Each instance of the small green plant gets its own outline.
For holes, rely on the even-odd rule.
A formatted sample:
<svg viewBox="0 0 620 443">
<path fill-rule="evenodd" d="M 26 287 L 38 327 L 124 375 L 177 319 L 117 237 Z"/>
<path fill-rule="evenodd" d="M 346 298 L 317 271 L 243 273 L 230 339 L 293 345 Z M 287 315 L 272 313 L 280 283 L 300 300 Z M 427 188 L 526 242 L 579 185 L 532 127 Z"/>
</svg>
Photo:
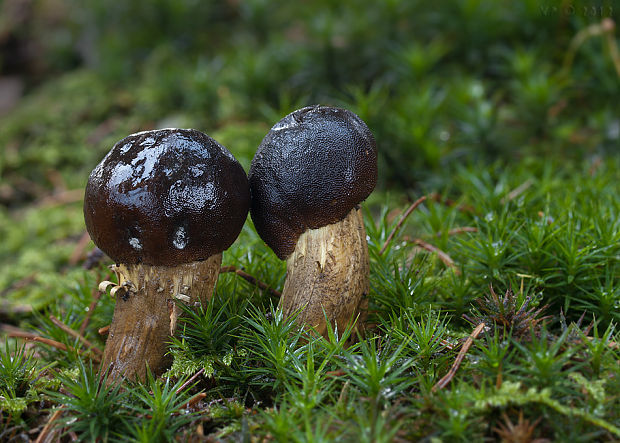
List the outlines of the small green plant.
<svg viewBox="0 0 620 443">
<path fill-rule="evenodd" d="M 498 383 L 512 371 L 514 371 L 515 364 L 514 359 L 516 352 L 516 348 L 512 345 L 510 332 L 504 330 L 500 332 L 488 333 L 484 335 L 484 340 L 478 342 L 477 350 L 480 357 L 478 369 L 482 372 L 493 379 Z"/>
<path fill-rule="evenodd" d="M 76 433 L 81 439 L 89 441 L 110 441 L 121 440 L 128 430 L 129 414 L 128 408 L 129 400 L 129 394 L 120 383 L 109 383 L 106 373 L 101 377 L 95 370 L 91 364 L 85 365 L 81 360 L 77 360 L 75 370 L 62 372 L 58 377 L 63 388 L 62 390 L 48 392 L 49 396 L 57 402 L 65 411 L 63 417 L 59 422 L 67 432 L 71 431 Z"/>
<path fill-rule="evenodd" d="M 285 383 L 293 368 L 294 358 L 304 356 L 304 347 L 299 345 L 304 332 L 294 323 L 295 317 L 285 317 L 281 309 L 271 306 L 269 318 L 262 312 L 256 309 L 250 311 L 245 329 L 242 333 L 242 346 L 249 352 L 248 363 L 255 362 L 247 367 L 247 371 L 252 375 L 252 383 L 258 387 L 269 386 L 277 392 L 285 388 Z"/>
<path fill-rule="evenodd" d="M 601 335 L 597 322 L 593 322 L 593 336 L 589 336 L 580 330 L 580 336 L 585 348 L 589 367 L 594 377 L 599 377 L 602 368 L 608 366 L 604 363 L 613 364 L 609 359 L 614 359 L 613 349 L 617 347 L 617 343 L 612 340 L 614 336 L 615 325 L 612 322 Z"/>
<path fill-rule="evenodd" d="M 304 355 L 293 353 L 292 358 L 292 369 L 290 379 L 285 382 L 286 388 L 286 398 L 290 403 L 290 407 L 297 411 L 308 438 L 322 440 L 326 437 L 320 437 L 321 432 L 312 431 L 318 428 L 316 418 L 321 406 L 334 399 L 334 392 L 333 387 L 336 382 L 334 378 L 327 375 L 327 370 L 332 363 L 330 354 L 323 354 L 320 359 L 315 353 L 315 347 L 320 347 L 320 342 L 310 341 L 302 347 Z"/>
<path fill-rule="evenodd" d="M 559 337 L 553 337 L 547 330 L 543 328 L 537 337 L 532 331 L 530 343 L 525 344 L 514 341 L 513 342 L 520 352 L 522 359 L 526 364 L 519 366 L 519 371 L 522 377 L 533 380 L 537 385 L 543 387 L 557 385 L 561 385 L 564 380 L 561 374 L 569 373 L 578 369 L 580 365 L 575 363 L 569 365 L 571 358 L 577 350 L 575 346 L 571 346 L 565 341 L 568 335 L 568 331 L 564 331 Z"/>
<path fill-rule="evenodd" d="M 14 399 L 18 397 L 24 397 L 37 373 L 36 362 L 31 353 L 27 352 L 24 345 L 20 346 L 14 341 L 13 346 L 6 339 L 4 347 L 0 352 L 0 395 L 9 399 Z"/>
<path fill-rule="evenodd" d="M 15 341 L 11 347 L 11 343 L 6 340 L 4 346 L 0 351 L 0 418 L 5 412 L 18 420 L 21 415 L 27 408 L 29 403 L 38 399 L 38 394 L 34 387 L 35 378 L 38 376 L 39 371 L 35 360 L 31 352 L 27 352 L 25 346 L 19 346 Z"/>
<path fill-rule="evenodd" d="M 131 395 L 138 401 L 132 406 L 133 412 L 139 419 L 134 419 L 129 432 L 138 442 L 162 442 L 174 441 L 179 429 L 189 423 L 195 418 L 195 414 L 183 410 L 186 406 L 191 397 L 188 387 L 183 387 L 188 379 L 182 378 L 174 383 L 168 377 L 163 380 L 156 379 L 149 370 L 145 383 L 136 384 L 131 391 Z"/>
<path fill-rule="evenodd" d="M 416 369 L 426 377 L 433 378 L 437 365 L 441 364 L 443 360 L 440 356 L 441 351 L 445 349 L 445 340 L 448 336 L 447 320 L 438 313 L 429 309 L 425 314 L 417 315 L 410 309 L 405 311 L 399 316 L 392 316 L 384 327 L 391 327 L 386 331 L 387 335 L 404 343 L 406 355 L 414 359 Z"/>
<path fill-rule="evenodd" d="M 395 348 L 389 341 L 383 341 L 378 336 L 360 342 L 356 347 L 356 353 L 346 349 L 343 356 L 344 360 L 339 364 L 350 382 L 361 394 L 368 411 L 367 420 L 369 441 L 376 439 L 380 432 L 382 419 L 381 414 L 391 398 L 397 393 L 408 389 L 416 382 L 411 373 L 414 362 L 412 358 L 406 358 L 404 354 L 408 341 L 403 342 Z"/>
<path fill-rule="evenodd" d="M 240 330 L 244 315 L 248 305 L 249 300 L 233 300 L 216 294 L 205 306 L 200 306 L 195 310 L 181 304 L 185 315 L 181 317 L 180 324 L 183 332 L 177 337 L 173 337 L 173 344 L 180 346 L 184 345 L 195 355 L 210 355 L 223 356 L 235 346 Z"/>
<path fill-rule="evenodd" d="M 462 385 L 456 388 L 451 394 L 444 393 L 440 393 L 437 399 L 439 403 L 437 420 L 438 430 L 442 438 L 451 441 L 462 441 L 480 439 L 480 425 L 479 421 L 471 411 L 471 395 L 470 388 Z"/>
<path fill-rule="evenodd" d="M 275 406 L 271 409 L 262 412 L 262 419 L 265 433 L 278 441 L 284 441 L 301 442 L 306 441 L 307 434 L 302 430 L 303 422 L 301 418 L 301 414 L 284 399 L 279 406 Z"/>
</svg>

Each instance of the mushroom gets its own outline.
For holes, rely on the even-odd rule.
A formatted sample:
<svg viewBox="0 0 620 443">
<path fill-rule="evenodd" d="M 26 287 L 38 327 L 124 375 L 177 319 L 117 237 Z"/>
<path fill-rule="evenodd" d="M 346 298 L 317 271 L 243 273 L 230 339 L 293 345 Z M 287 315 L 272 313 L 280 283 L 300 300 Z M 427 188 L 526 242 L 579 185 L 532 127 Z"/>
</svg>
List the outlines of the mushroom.
<svg viewBox="0 0 620 443">
<path fill-rule="evenodd" d="M 249 207 L 249 190 L 246 173 L 228 150 L 206 134 L 190 129 L 163 129 L 133 134 L 119 141 L 91 173 L 85 192 L 84 209 L 86 227 L 94 243 L 117 263 L 111 267 L 117 276 L 119 284 L 112 289 L 116 303 L 102 362 L 102 370 L 109 370 L 110 380 L 123 376 L 130 379 L 145 379 L 147 365 L 154 374 L 160 374 L 170 363 L 170 357 L 166 355 L 168 343 L 175 330 L 182 303 L 192 306 L 210 299 L 220 270 L 222 252 L 234 242 L 243 226 Z M 106 281 L 101 286 L 105 290 Z"/>
<path fill-rule="evenodd" d="M 365 316 L 369 287 L 369 259 L 363 217 L 359 205 L 374 189 L 377 179 L 377 156 L 375 139 L 365 123 L 355 114 L 347 110 L 317 105 L 300 109 L 288 115 L 274 125 L 262 141 L 253 159 L 249 174 L 251 201 L 250 213 L 258 233 L 279 258 L 287 262 L 287 274 L 280 303 L 285 315 L 291 315 L 298 312 L 297 321 L 313 329 L 323 336 L 327 335 L 327 320 L 342 331 L 357 315 Z"/>
</svg>

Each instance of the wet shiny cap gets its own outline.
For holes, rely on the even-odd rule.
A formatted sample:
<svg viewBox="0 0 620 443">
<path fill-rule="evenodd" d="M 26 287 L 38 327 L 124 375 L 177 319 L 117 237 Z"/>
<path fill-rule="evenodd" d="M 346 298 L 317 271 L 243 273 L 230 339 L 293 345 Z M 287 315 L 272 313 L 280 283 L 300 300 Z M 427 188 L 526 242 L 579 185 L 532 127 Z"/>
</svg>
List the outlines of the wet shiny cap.
<svg viewBox="0 0 620 443">
<path fill-rule="evenodd" d="M 227 149 L 206 134 L 192 129 L 163 129 L 132 134 L 117 143 L 90 175 L 85 193 L 84 212 L 87 230 L 96 245 L 118 263 L 172 266 L 208 258 L 228 248 L 237 237 L 245 221 L 249 206 L 249 191 L 247 177 L 242 167 Z"/>
<path fill-rule="evenodd" d="M 377 177 L 377 156 L 375 139 L 365 123 L 355 114 L 347 110 L 323 106 L 310 106 L 293 112 L 274 125 L 262 141 L 252 162 L 249 175 L 251 198 L 251 217 L 259 234 L 281 259 L 287 258 L 294 250 L 299 236 L 308 229 L 316 229 L 340 221 L 359 203 L 368 197 L 376 185 Z"/>
</svg>

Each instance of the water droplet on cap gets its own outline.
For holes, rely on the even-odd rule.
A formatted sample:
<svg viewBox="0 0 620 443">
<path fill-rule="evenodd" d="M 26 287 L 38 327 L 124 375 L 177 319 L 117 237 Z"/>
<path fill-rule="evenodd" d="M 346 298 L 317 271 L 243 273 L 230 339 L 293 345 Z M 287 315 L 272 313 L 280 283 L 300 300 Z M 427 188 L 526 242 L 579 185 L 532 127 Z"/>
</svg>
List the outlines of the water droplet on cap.
<svg viewBox="0 0 620 443">
<path fill-rule="evenodd" d="M 140 250 L 142 249 L 142 245 L 139 239 L 134 237 L 133 237 L 129 239 L 129 242 L 130 246 L 136 250 Z"/>
<path fill-rule="evenodd" d="M 174 235 L 173 242 L 172 242 L 175 248 L 179 249 L 183 249 L 187 246 L 188 240 L 186 232 L 184 228 L 183 227 L 179 227 L 176 231 Z"/>
</svg>

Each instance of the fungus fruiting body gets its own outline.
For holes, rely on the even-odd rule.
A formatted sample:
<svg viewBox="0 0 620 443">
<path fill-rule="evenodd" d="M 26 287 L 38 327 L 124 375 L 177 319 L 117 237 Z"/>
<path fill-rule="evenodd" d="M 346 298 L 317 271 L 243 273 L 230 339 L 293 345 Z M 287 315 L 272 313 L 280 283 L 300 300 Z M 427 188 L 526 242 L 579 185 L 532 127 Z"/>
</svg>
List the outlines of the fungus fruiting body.
<svg viewBox="0 0 620 443">
<path fill-rule="evenodd" d="M 359 205 L 374 189 L 377 179 L 377 156 L 375 139 L 365 123 L 355 114 L 347 110 L 323 106 L 313 106 L 300 109 L 286 116 L 272 128 L 262 141 L 252 162 L 249 175 L 251 198 L 251 216 L 259 234 L 279 258 L 287 261 L 287 274 L 280 304 L 286 315 L 298 313 L 297 321 L 316 330 L 319 334 L 326 335 L 328 320 L 341 331 L 359 315 L 364 315 L 369 289 L 369 261 L 365 230 Z"/>
<path fill-rule="evenodd" d="M 195 130 L 165 129 L 133 134 L 118 142 L 90 175 L 85 193 L 84 208 L 86 227 L 94 243 L 117 263 L 112 268 L 120 280 L 111 292 L 117 300 L 101 368 L 110 371 L 110 379 L 121 377 L 145 379 L 147 365 L 154 374 L 161 373 L 170 362 L 166 354 L 170 336 L 174 334 L 181 309 L 179 303 L 191 305 L 210 299 L 220 269 L 221 253 L 233 243 L 245 222 L 249 206 L 249 191 L 247 177 L 242 167 L 227 149 L 205 134 Z"/>
</svg>

